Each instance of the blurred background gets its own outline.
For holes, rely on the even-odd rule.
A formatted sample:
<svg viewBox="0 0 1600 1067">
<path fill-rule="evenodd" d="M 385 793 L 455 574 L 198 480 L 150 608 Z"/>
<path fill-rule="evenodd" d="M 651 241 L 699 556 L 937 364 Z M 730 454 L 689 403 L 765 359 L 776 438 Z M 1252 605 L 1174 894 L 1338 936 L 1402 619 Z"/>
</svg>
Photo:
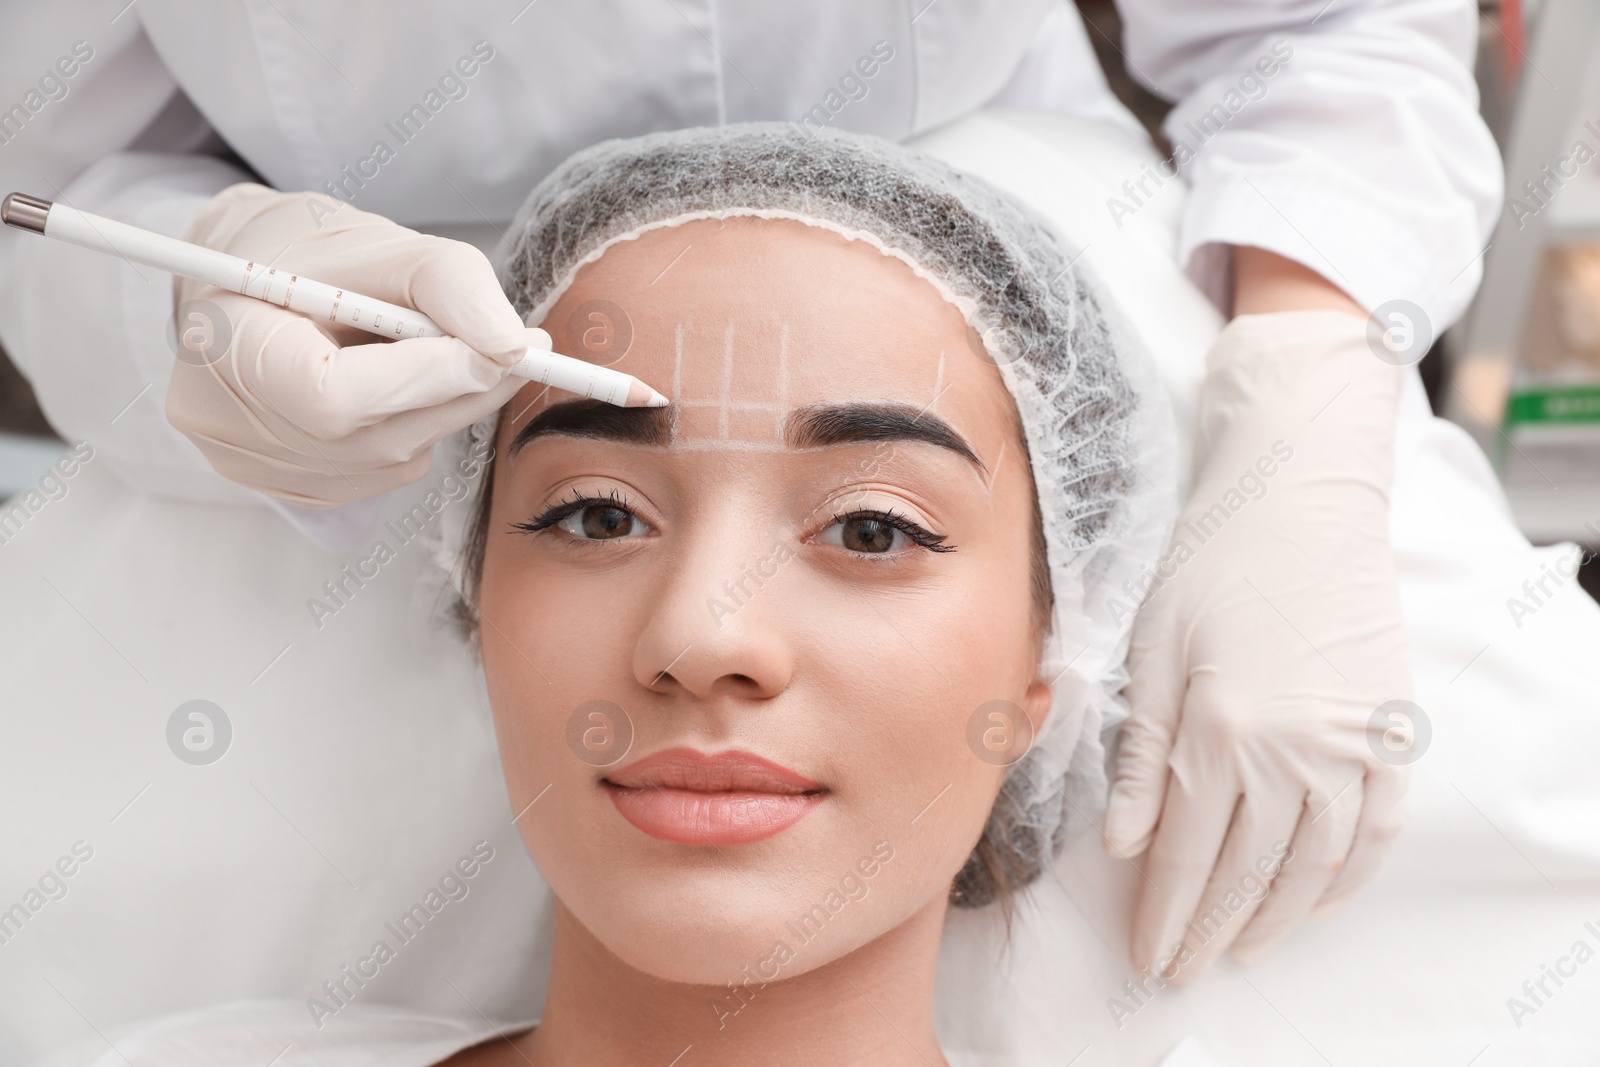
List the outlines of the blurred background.
<svg viewBox="0 0 1600 1067">
<path fill-rule="evenodd" d="M 1521 530 L 1537 545 L 1571 540 L 1600 553 L 1600 159 L 1600 3 L 1590 0 L 1486 0 L 1480 4 L 1480 32 L 1476 72 L 1483 114 L 1506 160 L 1508 203 L 1484 255 L 1485 277 L 1477 299 L 1462 320 L 1437 340 L 1419 367 L 1435 411 L 1468 429 L 1494 462 Z M 26 381 L 0 350 L 0 500 L 33 484 L 61 448 Z M 1169 106 L 1130 77 L 1121 49 L 1121 25 L 1112 0 L 1076 0 L 1111 85 L 1167 154 L 1171 148 L 1159 131 Z M 1579 577 L 1591 595 L 1600 596 L 1600 562 L 1590 561 Z"/>
</svg>

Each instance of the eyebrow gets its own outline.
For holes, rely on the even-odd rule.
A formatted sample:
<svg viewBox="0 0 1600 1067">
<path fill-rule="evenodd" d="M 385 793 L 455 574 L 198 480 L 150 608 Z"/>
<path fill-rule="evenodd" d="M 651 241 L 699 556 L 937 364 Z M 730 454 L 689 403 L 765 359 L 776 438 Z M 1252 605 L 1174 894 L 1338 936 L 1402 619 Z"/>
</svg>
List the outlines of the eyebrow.
<svg viewBox="0 0 1600 1067">
<path fill-rule="evenodd" d="M 921 442 L 943 448 L 963 458 L 986 475 L 987 468 L 966 441 L 946 422 L 929 411 L 898 402 L 846 402 L 809 405 L 792 410 L 785 416 L 784 439 L 788 447 L 795 450 L 833 447 L 881 440 Z M 611 441 L 630 445 L 665 448 L 672 442 L 673 408 L 625 408 L 587 398 L 550 405 L 533 418 L 518 432 L 508 448 L 513 457 L 539 437 L 564 436 Z"/>
</svg>

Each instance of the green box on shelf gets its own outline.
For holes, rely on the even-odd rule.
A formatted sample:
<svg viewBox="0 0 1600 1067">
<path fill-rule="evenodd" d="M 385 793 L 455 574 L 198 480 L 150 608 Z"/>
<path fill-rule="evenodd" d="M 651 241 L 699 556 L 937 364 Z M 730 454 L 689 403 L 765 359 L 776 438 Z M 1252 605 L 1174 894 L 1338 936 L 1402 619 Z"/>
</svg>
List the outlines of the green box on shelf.
<svg viewBox="0 0 1600 1067">
<path fill-rule="evenodd" d="M 1546 386 L 1534 388 L 1515 389 L 1508 398 L 1504 421 L 1508 429 L 1514 426 L 1600 424 L 1600 384 Z"/>
</svg>

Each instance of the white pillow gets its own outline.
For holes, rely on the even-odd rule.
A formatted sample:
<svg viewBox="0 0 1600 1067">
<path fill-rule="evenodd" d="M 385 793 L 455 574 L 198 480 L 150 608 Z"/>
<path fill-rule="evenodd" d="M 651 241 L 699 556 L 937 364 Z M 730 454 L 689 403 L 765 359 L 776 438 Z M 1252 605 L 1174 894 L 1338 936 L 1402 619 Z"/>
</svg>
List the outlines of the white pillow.
<svg viewBox="0 0 1600 1067">
<path fill-rule="evenodd" d="M 513 827 L 480 674 L 457 643 L 429 624 L 428 552 L 380 526 L 396 555 L 358 588 L 341 567 L 370 553 L 328 556 L 269 510 L 196 504 L 136 496 L 91 457 L 0 551 L 0 658 L 5 728 L 0 754 L 0 1063 L 21 1063 L 59 1043 L 129 1020 L 237 998 L 271 996 L 306 1001 L 386 938 L 396 950 L 353 999 L 411 1005 L 445 1014 L 521 1015 L 529 998 L 542 999 L 548 948 L 540 938 L 548 892 Z M 224 756 L 205 766 L 183 761 L 169 745 L 169 720 L 195 699 L 220 706 L 232 728 Z M 440 472 L 384 504 L 392 521 L 438 483 Z M 403 946 L 390 930 L 416 903 L 430 916 Z M 61 894 L 47 874 L 65 856 L 74 866 Z M 336 603 L 323 586 L 341 580 L 350 592 Z M 455 866 L 465 856 L 477 861 L 470 879 Z M 464 889 L 438 887 L 451 870 Z"/>
</svg>

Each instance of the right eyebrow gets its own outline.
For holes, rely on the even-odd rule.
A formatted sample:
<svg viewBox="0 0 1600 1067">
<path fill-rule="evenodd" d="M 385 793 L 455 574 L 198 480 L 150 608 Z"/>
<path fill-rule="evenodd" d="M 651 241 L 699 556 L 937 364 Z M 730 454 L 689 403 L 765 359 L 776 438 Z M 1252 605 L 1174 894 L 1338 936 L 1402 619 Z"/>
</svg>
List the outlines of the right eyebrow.
<svg viewBox="0 0 1600 1067">
<path fill-rule="evenodd" d="M 511 457 L 540 436 L 555 435 L 607 440 L 642 446 L 666 447 L 671 441 L 671 418 L 667 408 L 624 408 L 602 401 L 585 398 L 550 405 L 529 421 L 518 433 L 509 446 Z"/>
</svg>

